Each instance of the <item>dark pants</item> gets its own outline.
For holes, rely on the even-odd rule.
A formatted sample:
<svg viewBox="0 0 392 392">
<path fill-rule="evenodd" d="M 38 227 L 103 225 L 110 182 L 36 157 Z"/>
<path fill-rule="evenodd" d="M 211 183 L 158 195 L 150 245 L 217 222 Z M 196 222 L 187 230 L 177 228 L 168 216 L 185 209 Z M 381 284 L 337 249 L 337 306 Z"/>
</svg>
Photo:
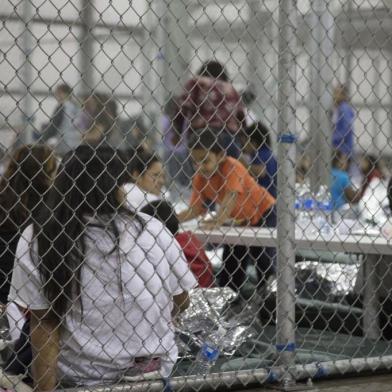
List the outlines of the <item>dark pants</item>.
<svg viewBox="0 0 392 392">
<path fill-rule="evenodd" d="M 269 276 L 273 274 L 276 255 L 276 249 L 267 247 L 251 247 L 241 246 L 225 245 L 223 255 L 223 265 L 217 277 L 219 286 L 222 287 L 229 286 L 235 291 L 239 291 L 245 280 L 246 267 L 250 263 L 254 263 L 258 274 L 258 287 L 260 287 L 265 283 Z M 254 227 L 276 227 L 277 220 L 276 213 L 276 206 L 267 211 L 261 220 Z"/>
<path fill-rule="evenodd" d="M 24 374 L 27 372 L 27 375 L 25 380 L 26 382 L 31 381 L 32 377 L 31 376 L 30 368 L 32 360 L 32 351 L 30 337 L 30 321 L 31 320 L 27 319 L 23 326 L 21 334 L 18 340 L 16 341 L 13 352 L 11 356 L 8 360 L 4 368 L 8 373 L 13 375 Z"/>
</svg>

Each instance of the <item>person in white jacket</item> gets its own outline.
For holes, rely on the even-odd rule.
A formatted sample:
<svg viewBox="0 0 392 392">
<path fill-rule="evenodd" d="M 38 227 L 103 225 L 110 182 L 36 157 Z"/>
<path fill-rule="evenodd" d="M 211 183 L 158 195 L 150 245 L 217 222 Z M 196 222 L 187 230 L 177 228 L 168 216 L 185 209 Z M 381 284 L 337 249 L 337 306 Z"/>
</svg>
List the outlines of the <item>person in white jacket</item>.
<svg viewBox="0 0 392 392">
<path fill-rule="evenodd" d="M 179 245 L 162 223 L 146 214 L 134 213 L 127 208 L 121 186 L 124 180 L 125 167 L 114 150 L 107 148 L 94 149 L 89 146 L 81 146 L 64 158 L 53 186 L 49 191 L 47 208 L 43 210 L 39 219 L 25 229 L 17 247 L 9 300 L 30 312 L 30 336 L 33 354 L 32 371 L 35 389 L 39 391 L 51 391 L 63 386 L 110 384 L 118 382 L 125 376 L 134 376 L 155 372 L 165 379 L 169 376 L 178 355 L 172 319 L 189 306 L 188 291 L 197 285 Z"/>
<path fill-rule="evenodd" d="M 127 154 L 126 160 L 128 165 L 129 182 L 123 186 L 128 206 L 134 211 L 138 211 L 151 202 L 162 198 L 162 188 L 164 187 L 166 177 L 163 165 L 158 156 L 149 153 L 145 151 L 137 151 Z"/>
</svg>

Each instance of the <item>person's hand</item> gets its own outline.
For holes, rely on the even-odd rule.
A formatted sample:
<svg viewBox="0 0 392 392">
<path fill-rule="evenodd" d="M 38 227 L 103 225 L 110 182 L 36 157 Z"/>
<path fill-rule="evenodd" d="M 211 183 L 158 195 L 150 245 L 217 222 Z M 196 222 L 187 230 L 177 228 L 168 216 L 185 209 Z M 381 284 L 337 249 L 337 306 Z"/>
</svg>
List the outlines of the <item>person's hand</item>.
<svg viewBox="0 0 392 392">
<path fill-rule="evenodd" d="M 215 220 L 205 220 L 200 223 L 200 228 L 206 230 L 212 230 L 217 229 L 222 225 Z"/>
</svg>

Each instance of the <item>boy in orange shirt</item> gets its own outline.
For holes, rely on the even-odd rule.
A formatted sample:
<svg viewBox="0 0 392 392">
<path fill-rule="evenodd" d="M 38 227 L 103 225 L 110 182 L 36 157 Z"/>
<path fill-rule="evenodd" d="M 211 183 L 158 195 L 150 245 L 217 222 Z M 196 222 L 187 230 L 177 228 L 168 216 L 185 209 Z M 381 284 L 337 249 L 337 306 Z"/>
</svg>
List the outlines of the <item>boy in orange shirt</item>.
<svg viewBox="0 0 392 392">
<path fill-rule="evenodd" d="M 197 135 L 192 135 L 189 141 L 189 147 L 193 163 L 195 167 L 195 173 L 192 183 L 192 194 L 189 208 L 178 215 L 179 221 L 182 222 L 199 217 L 206 212 L 205 202 L 209 200 L 219 205 L 219 210 L 215 218 L 202 223 L 204 228 L 209 229 L 218 228 L 229 219 L 233 219 L 246 225 L 254 226 L 275 227 L 276 223 L 275 198 L 264 188 L 259 185 L 248 172 L 246 168 L 236 159 L 226 156 L 224 147 L 214 132 L 207 129 Z M 238 291 L 244 282 L 246 266 L 249 256 L 255 264 L 262 284 L 272 272 L 275 255 L 275 248 L 268 248 L 225 245 L 223 256 L 223 268 L 218 275 L 218 282 L 220 286 L 228 286 Z"/>
</svg>

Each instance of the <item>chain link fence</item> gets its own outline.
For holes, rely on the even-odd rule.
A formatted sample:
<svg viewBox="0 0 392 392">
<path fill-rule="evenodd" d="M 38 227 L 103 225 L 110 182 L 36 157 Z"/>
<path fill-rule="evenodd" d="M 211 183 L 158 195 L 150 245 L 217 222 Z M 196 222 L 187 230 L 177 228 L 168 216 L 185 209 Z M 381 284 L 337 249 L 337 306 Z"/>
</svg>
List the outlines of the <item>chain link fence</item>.
<svg viewBox="0 0 392 392">
<path fill-rule="evenodd" d="M 298 383 L 311 390 L 313 381 L 323 377 L 389 369 L 392 365 L 391 276 L 390 266 L 392 229 L 391 212 L 391 42 L 392 2 L 385 0 L 350 1 L 228 0 L 163 1 L 5 0 L 0 11 L 0 145 L 1 149 L 0 214 L 1 388 L 22 391 L 67 388 L 94 388 L 168 391 L 232 388 L 272 382 L 280 390 L 291 390 Z"/>
</svg>

